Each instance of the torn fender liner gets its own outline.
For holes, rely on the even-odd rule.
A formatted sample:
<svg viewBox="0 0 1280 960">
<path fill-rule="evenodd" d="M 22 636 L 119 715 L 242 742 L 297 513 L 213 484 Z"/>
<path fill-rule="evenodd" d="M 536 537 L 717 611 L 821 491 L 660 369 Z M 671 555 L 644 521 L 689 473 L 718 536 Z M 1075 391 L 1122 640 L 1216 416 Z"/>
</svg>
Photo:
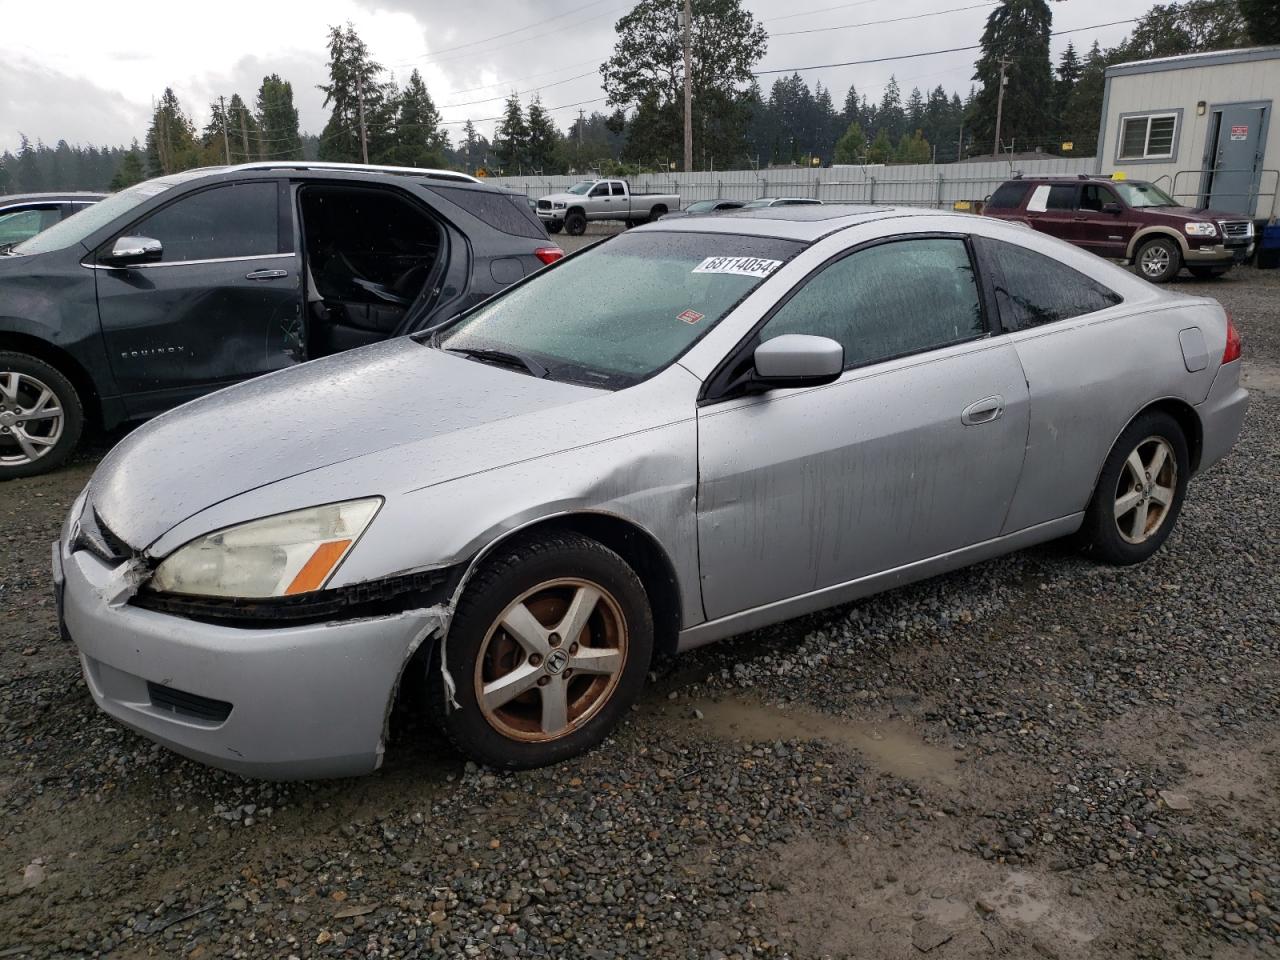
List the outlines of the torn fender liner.
<svg viewBox="0 0 1280 960">
<path fill-rule="evenodd" d="M 418 611 L 409 611 L 401 615 L 405 617 L 423 615 L 427 621 L 406 649 L 400 670 L 389 694 L 385 710 L 382 731 L 376 750 L 375 769 L 380 768 L 383 762 L 392 713 L 407 666 L 425 641 L 432 636 L 439 636 L 442 653 L 441 673 L 445 688 L 448 704 L 457 709 L 454 681 L 443 661 L 443 647 L 453 612 L 453 603 L 435 605 Z"/>
</svg>

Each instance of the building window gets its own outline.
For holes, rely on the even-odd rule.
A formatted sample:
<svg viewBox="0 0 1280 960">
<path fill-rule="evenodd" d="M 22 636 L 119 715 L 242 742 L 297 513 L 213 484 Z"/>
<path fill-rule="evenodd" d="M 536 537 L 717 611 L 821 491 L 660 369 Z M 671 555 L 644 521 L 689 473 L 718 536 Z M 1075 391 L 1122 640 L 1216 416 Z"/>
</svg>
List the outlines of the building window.
<svg viewBox="0 0 1280 960">
<path fill-rule="evenodd" d="M 1124 117 L 1121 122 L 1120 160 L 1172 159 L 1177 123 L 1177 115 L 1172 113 Z"/>
</svg>

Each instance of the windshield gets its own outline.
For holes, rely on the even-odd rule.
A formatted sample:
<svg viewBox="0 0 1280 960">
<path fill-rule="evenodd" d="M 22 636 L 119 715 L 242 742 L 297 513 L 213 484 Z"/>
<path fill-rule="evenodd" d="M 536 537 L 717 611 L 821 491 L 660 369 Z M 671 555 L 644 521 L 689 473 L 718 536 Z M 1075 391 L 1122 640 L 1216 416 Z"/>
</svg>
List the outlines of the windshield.
<svg viewBox="0 0 1280 960">
<path fill-rule="evenodd" d="M 749 209 L 767 207 L 773 204 L 774 200 L 771 198 L 760 198 L 747 202 L 744 206 L 745 209 Z"/>
<path fill-rule="evenodd" d="M 24 255 L 37 254 L 60 250 L 82 241 L 88 236 L 140 204 L 192 176 L 196 172 L 192 171 L 187 174 L 159 178 L 141 183 L 107 197 L 13 248 L 13 253 Z"/>
<path fill-rule="evenodd" d="M 714 210 L 720 201 L 716 200 L 705 200 L 692 203 L 686 208 L 686 212 L 693 213 L 701 213 L 710 212 Z"/>
<path fill-rule="evenodd" d="M 664 368 L 721 320 L 737 303 L 783 263 L 803 249 L 803 244 L 781 239 L 671 231 L 624 234 L 563 263 L 479 307 L 439 335 L 435 344 L 446 350 L 472 353 L 497 352 L 535 362 L 526 367 L 545 370 L 545 376 L 614 389 L 635 384 Z"/>
<path fill-rule="evenodd" d="M 1113 181 L 1112 185 L 1119 193 L 1124 202 L 1132 208 L 1180 206 L 1175 200 L 1158 187 L 1151 183 Z"/>
<path fill-rule="evenodd" d="M 567 193 L 578 195 L 585 195 L 597 181 L 586 180 L 578 183 L 568 189 Z"/>
</svg>

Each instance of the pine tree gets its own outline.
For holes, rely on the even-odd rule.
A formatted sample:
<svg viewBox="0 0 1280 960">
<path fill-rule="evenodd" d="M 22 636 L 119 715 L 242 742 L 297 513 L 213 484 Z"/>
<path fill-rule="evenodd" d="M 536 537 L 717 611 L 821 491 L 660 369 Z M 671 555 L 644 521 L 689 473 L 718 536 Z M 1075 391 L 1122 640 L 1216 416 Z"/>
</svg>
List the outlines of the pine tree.
<svg viewBox="0 0 1280 960">
<path fill-rule="evenodd" d="M 932 149 L 929 143 L 924 137 L 921 130 L 917 130 L 912 134 L 903 136 L 899 141 L 894 154 L 894 162 L 908 164 L 920 164 L 929 163 L 932 157 Z"/>
<path fill-rule="evenodd" d="M 479 154 L 478 149 L 480 139 L 472 121 L 468 119 L 464 126 L 462 148 L 464 155 L 464 164 L 467 172 L 472 173 L 484 162 L 484 157 Z"/>
<path fill-rule="evenodd" d="M 866 159 L 867 149 L 867 143 L 865 135 L 860 125 L 855 121 L 850 123 L 846 130 L 835 145 L 833 162 L 839 164 L 860 164 Z"/>
<path fill-rule="evenodd" d="M 1273 0 L 1238 0 L 1239 9 L 1249 31 L 1251 42 L 1258 45 L 1267 45 L 1280 44 L 1280 4 Z"/>
<path fill-rule="evenodd" d="M 290 160 L 299 160 L 303 159 L 298 112 L 294 104 L 292 85 L 274 73 L 264 77 L 257 94 L 256 103 L 256 118 L 260 132 L 262 157 L 267 159 Z"/>
<path fill-rule="evenodd" d="M 1073 91 L 1083 71 L 1083 67 L 1072 42 L 1069 42 L 1060 59 L 1054 84 L 1053 115 L 1055 122 L 1055 132 L 1062 132 L 1066 130 L 1066 119 Z"/>
<path fill-rule="evenodd" d="M 505 175 L 517 175 L 528 161 L 529 131 L 518 95 L 514 91 L 505 103 L 504 113 L 496 128 L 494 141 L 497 163 Z"/>
<path fill-rule="evenodd" d="M 145 172 L 139 147 L 135 138 L 130 150 L 124 154 L 122 161 L 108 184 L 111 191 L 117 191 L 131 186 L 145 179 Z"/>
<path fill-rule="evenodd" d="M 153 118 L 146 137 L 146 167 L 149 176 L 158 176 L 192 168 L 200 163 L 200 152 L 195 140 L 194 126 L 182 110 L 179 101 L 171 88 L 166 88 L 153 114 Z"/>
<path fill-rule="evenodd" d="M 233 94 L 227 104 L 227 122 L 229 127 L 232 162 L 247 162 L 259 159 L 261 150 L 260 143 L 261 136 L 256 119 L 238 94 Z"/>
<path fill-rule="evenodd" d="M 906 121 L 905 112 L 902 105 L 900 89 L 895 76 L 892 74 L 882 96 L 875 118 L 875 125 L 878 131 L 884 131 L 891 141 L 901 137 L 905 131 Z"/>
<path fill-rule="evenodd" d="M 362 158 L 360 131 L 361 105 L 369 138 L 369 153 L 371 162 L 376 154 L 375 136 L 385 132 L 385 127 L 375 127 L 387 122 L 387 87 L 381 80 L 383 69 L 371 56 L 366 45 L 357 34 L 350 21 L 344 27 L 332 26 L 329 31 L 329 83 L 319 87 L 325 94 L 324 106 L 333 108 L 320 138 L 319 159 L 334 161 L 359 162 Z"/>
<path fill-rule="evenodd" d="M 530 103 L 527 114 L 527 124 L 528 134 L 527 147 L 529 164 L 537 171 L 546 172 L 556 167 L 560 145 L 560 135 L 546 110 L 542 105 L 540 97 L 535 96 Z"/>
<path fill-rule="evenodd" d="M 440 115 L 419 72 L 415 68 L 398 100 L 398 110 L 395 124 L 398 142 L 393 150 L 393 162 L 400 165 L 420 167 L 440 167 L 446 164 L 445 152 L 448 147 L 448 136 L 440 129 Z"/>
<path fill-rule="evenodd" d="M 842 119 L 846 125 L 857 124 L 862 125 L 865 118 L 862 109 L 862 104 L 855 85 L 851 85 L 845 97 L 842 115 Z"/>
<path fill-rule="evenodd" d="M 201 143 L 201 164 L 208 166 L 233 162 L 230 156 L 230 147 L 231 127 L 227 118 L 227 112 L 224 108 L 224 101 L 221 99 L 210 104 L 210 120 L 202 132 Z"/>
<path fill-rule="evenodd" d="M 1008 61 L 1000 135 L 1003 146 L 1013 142 L 1034 143 L 1053 131 L 1051 117 L 1046 124 L 1046 106 L 1052 104 L 1053 82 L 1050 49 L 1051 14 L 1047 0 L 1004 0 L 989 16 L 981 40 L 982 55 L 976 64 L 974 78 L 982 83 L 970 121 L 980 145 L 994 143 L 1002 60 Z"/>
<path fill-rule="evenodd" d="M 889 163 L 894 155 L 894 147 L 885 128 L 881 128 L 867 151 L 867 163 L 880 164 Z"/>
</svg>

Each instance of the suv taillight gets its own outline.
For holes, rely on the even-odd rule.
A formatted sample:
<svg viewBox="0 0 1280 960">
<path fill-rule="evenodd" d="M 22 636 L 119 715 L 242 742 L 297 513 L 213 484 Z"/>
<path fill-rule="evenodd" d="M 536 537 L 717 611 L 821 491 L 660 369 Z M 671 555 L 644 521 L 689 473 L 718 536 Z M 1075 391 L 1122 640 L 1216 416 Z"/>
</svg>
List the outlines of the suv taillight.
<svg viewBox="0 0 1280 960">
<path fill-rule="evenodd" d="M 564 251 L 557 246 L 540 247 L 534 251 L 534 255 L 544 264 L 548 265 L 555 262 L 564 257 Z"/>
<path fill-rule="evenodd" d="M 1227 337 L 1222 362 L 1224 364 L 1237 360 L 1242 356 L 1242 339 L 1229 312 L 1227 314 Z"/>
</svg>

